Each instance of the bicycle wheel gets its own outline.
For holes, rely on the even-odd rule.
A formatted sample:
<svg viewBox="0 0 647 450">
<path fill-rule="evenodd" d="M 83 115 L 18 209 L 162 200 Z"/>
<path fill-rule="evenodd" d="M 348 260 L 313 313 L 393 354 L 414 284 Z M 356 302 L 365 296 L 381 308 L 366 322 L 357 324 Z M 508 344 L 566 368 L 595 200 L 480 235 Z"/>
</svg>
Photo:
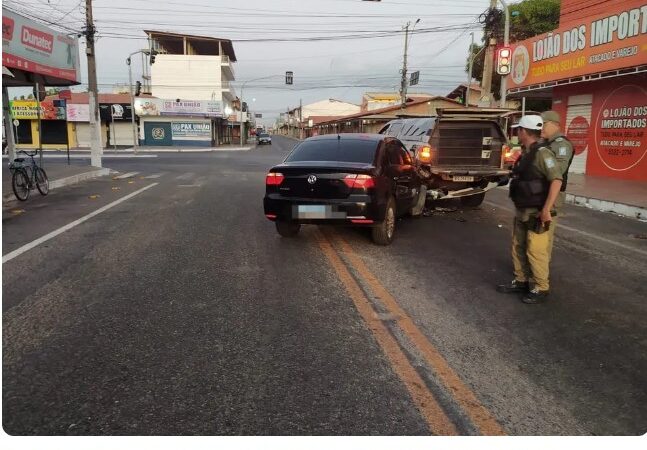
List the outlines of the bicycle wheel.
<svg viewBox="0 0 647 450">
<path fill-rule="evenodd" d="M 36 186 L 41 195 L 46 196 L 49 192 L 49 185 L 48 178 L 43 168 L 37 167 L 35 170 L 35 175 L 34 177 L 36 182 Z"/>
<path fill-rule="evenodd" d="M 23 169 L 18 169 L 13 173 L 12 180 L 12 188 L 15 195 L 18 200 L 23 201 L 27 200 L 30 192 L 28 179 L 26 173 Z"/>
</svg>

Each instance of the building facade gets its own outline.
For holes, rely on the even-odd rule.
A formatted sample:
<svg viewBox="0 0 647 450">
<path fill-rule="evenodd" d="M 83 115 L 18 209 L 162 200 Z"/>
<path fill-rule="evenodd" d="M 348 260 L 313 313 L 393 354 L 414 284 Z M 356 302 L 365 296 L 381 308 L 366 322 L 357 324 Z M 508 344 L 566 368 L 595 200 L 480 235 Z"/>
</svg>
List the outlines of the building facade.
<svg viewBox="0 0 647 450">
<path fill-rule="evenodd" d="M 237 96 L 231 84 L 235 77 L 233 65 L 236 61 L 236 57 L 231 40 L 208 37 L 153 31 L 145 31 L 149 38 L 151 49 L 156 50 L 155 61 L 151 66 L 151 92 L 154 99 L 136 99 L 135 110 L 140 119 L 139 134 L 140 145 L 181 146 L 187 145 L 198 146 L 216 146 L 232 142 L 233 125 L 229 120 Z"/>
<path fill-rule="evenodd" d="M 509 95 L 519 98 L 532 96 L 551 98 L 553 108 L 561 113 L 563 129 L 574 145 L 575 155 L 571 168 L 571 172 L 622 179 L 647 181 L 647 0 L 563 0 L 559 28 L 551 32 L 512 45 L 512 73 L 509 77 Z"/>
<path fill-rule="evenodd" d="M 437 108 L 451 108 L 462 107 L 454 100 L 439 96 L 433 96 L 416 100 L 409 100 L 404 108 L 399 105 L 390 106 L 330 120 L 322 121 L 307 129 L 308 136 L 323 134 L 350 133 L 377 133 L 390 121 L 399 118 L 426 117 L 437 115 Z"/>
</svg>

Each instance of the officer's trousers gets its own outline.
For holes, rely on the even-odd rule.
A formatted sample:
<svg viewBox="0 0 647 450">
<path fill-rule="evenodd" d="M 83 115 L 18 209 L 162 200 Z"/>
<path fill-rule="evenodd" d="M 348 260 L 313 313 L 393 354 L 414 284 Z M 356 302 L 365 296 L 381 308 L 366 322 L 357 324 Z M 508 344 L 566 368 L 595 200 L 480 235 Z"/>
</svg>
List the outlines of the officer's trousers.
<svg viewBox="0 0 647 450">
<path fill-rule="evenodd" d="M 522 222 L 519 218 L 515 217 L 513 226 L 512 247 L 512 257 L 514 268 L 515 280 L 534 283 L 535 287 L 542 291 L 549 291 L 549 268 L 552 251 L 553 239 L 556 222 L 555 217 L 553 217 L 550 229 L 544 233 L 538 234 L 528 229 L 527 222 Z"/>
</svg>

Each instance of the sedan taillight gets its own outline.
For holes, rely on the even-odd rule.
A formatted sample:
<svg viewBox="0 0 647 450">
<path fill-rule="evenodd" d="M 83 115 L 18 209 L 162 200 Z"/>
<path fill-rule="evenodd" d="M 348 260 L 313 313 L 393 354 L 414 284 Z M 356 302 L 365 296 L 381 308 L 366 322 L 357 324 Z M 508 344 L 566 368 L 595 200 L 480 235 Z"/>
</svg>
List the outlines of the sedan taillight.
<svg viewBox="0 0 647 450">
<path fill-rule="evenodd" d="M 266 177 L 266 186 L 279 186 L 283 181 L 285 177 L 282 173 L 269 172 Z"/>
<path fill-rule="evenodd" d="M 360 188 L 364 188 L 366 189 L 375 187 L 375 182 L 373 177 L 369 175 L 363 174 L 348 174 L 343 180 L 346 185 L 351 189 Z"/>
</svg>

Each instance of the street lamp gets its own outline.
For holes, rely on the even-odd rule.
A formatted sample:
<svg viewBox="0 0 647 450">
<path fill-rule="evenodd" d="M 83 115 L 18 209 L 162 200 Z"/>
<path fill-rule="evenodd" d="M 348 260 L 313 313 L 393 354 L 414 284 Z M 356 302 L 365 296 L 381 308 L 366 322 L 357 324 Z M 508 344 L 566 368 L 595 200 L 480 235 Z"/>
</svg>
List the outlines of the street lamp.
<svg viewBox="0 0 647 450">
<path fill-rule="evenodd" d="M 133 90 L 132 75 L 132 69 L 131 60 L 132 56 L 137 54 L 142 53 L 146 55 L 156 55 L 158 52 L 154 50 L 145 49 L 143 50 L 135 51 L 128 56 L 126 60 L 126 64 L 128 65 L 129 73 L 129 86 L 130 94 L 131 112 L 131 116 L 133 136 L 133 147 L 134 153 L 137 153 L 138 143 L 138 136 L 135 118 L 134 98 L 135 94 Z"/>
</svg>

